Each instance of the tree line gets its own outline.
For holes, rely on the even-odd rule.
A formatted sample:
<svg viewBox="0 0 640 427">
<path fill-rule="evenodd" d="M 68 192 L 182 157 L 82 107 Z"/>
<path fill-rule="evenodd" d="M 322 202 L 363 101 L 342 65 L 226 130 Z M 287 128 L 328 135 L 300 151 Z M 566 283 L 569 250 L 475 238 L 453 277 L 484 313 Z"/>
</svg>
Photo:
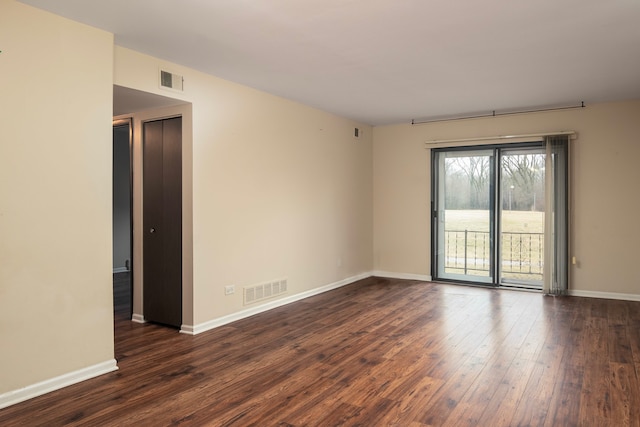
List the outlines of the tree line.
<svg viewBox="0 0 640 427">
<path fill-rule="evenodd" d="M 445 159 L 445 209 L 488 210 L 490 201 L 490 190 L 492 169 L 491 158 L 485 155 L 477 156 L 471 156 L 467 155 L 459 157 L 449 157 Z M 501 202 L 503 210 L 535 211 L 544 211 L 544 154 L 529 154 L 508 154 L 502 156 L 500 165 L 502 198 Z"/>
</svg>

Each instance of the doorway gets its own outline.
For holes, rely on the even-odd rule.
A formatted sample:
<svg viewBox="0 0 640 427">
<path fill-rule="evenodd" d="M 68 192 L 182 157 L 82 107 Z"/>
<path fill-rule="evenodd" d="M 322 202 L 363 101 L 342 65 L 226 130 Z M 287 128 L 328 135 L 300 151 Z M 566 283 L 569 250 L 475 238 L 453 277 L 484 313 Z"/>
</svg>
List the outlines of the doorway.
<svg viewBox="0 0 640 427">
<path fill-rule="evenodd" d="M 182 185 L 181 224 L 182 244 L 181 248 L 182 258 L 178 262 L 182 272 L 181 319 L 171 326 L 178 326 L 187 331 L 191 331 L 193 323 L 193 261 L 192 166 L 193 139 L 192 132 L 193 125 L 192 104 L 185 101 L 121 86 L 113 85 L 113 121 L 125 120 L 131 123 L 132 200 L 132 250 L 130 268 L 130 273 L 132 292 L 132 311 L 125 316 L 116 316 L 116 324 L 128 328 L 128 321 L 140 324 L 155 320 L 145 314 L 144 289 L 145 276 L 144 267 L 144 199 L 143 177 L 144 161 L 143 149 L 144 131 L 144 123 L 180 116 L 182 123 L 181 145 L 182 173 L 181 181 Z M 118 330 L 116 325 L 116 335 Z"/>
<path fill-rule="evenodd" d="M 113 265 L 113 297 L 114 313 L 126 317 L 131 318 L 133 306 L 132 257 L 132 147 L 132 130 L 130 118 L 113 121 L 112 152 L 112 199 Z"/>
<path fill-rule="evenodd" d="M 547 176 L 545 172 L 547 156 L 543 141 L 519 144 L 432 149 L 433 186 L 432 191 L 432 245 L 433 249 L 432 274 L 435 279 L 499 286 L 508 286 L 542 290 L 545 267 L 546 182 Z"/>
</svg>

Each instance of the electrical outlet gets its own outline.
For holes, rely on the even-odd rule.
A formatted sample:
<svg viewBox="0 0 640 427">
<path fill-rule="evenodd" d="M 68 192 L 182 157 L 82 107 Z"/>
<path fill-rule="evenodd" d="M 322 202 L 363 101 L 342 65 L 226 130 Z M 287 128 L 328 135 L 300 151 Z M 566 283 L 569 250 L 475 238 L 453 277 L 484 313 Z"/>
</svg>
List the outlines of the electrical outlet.
<svg viewBox="0 0 640 427">
<path fill-rule="evenodd" d="M 235 290 L 235 286 L 231 285 L 232 286 L 225 286 L 225 295 L 229 295 L 234 294 Z"/>
</svg>

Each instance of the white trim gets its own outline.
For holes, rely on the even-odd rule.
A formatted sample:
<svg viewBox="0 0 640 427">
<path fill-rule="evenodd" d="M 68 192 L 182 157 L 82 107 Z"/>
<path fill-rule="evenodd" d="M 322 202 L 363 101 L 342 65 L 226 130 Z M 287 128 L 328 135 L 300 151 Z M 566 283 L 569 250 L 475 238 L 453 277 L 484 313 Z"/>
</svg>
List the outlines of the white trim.
<svg viewBox="0 0 640 427">
<path fill-rule="evenodd" d="M 409 273 L 402 273 L 382 271 L 376 271 L 378 270 L 372 272 L 372 276 L 387 278 L 401 279 L 412 280 L 425 281 L 429 282 L 432 281 L 432 277 L 429 275 L 425 275 Z"/>
<path fill-rule="evenodd" d="M 129 270 L 125 267 L 114 267 L 113 269 L 113 273 L 122 273 L 129 272 Z"/>
<path fill-rule="evenodd" d="M 640 294 L 630 294 L 611 292 L 590 291 L 574 290 L 569 290 L 569 295 L 572 296 L 593 298 L 610 299 L 619 300 L 636 301 L 640 301 Z"/>
<path fill-rule="evenodd" d="M 298 294 L 268 302 L 264 304 L 214 319 L 195 325 L 187 325 L 183 324 L 180 329 L 180 333 L 195 335 L 230 323 L 239 320 L 282 306 L 341 287 L 372 276 L 371 272 L 366 272 L 323 286 L 307 291 Z"/>
<path fill-rule="evenodd" d="M 430 149 L 432 145 L 438 145 L 457 144 L 467 142 L 474 142 L 474 145 L 491 144 L 496 144 L 498 141 L 519 142 L 542 141 L 544 137 L 548 136 L 565 135 L 569 135 L 570 139 L 576 139 L 576 131 L 558 131 L 556 132 L 537 133 L 514 135 L 503 135 L 483 137 L 462 138 L 458 139 L 433 140 L 425 141 L 425 148 Z"/>
<path fill-rule="evenodd" d="M 137 323 L 143 324 L 146 323 L 146 320 L 145 320 L 143 315 L 135 313 L 132 316 L 131 321 Z"/>
<path fill-rule="evenodd" d="M 107 361 L 78 370 L 15 390 L 0 394 L 0 409 L 13 405 L 50 392 L 114 371 L 118 369 L 116 360 L 112 359 Z"/>
</svg>

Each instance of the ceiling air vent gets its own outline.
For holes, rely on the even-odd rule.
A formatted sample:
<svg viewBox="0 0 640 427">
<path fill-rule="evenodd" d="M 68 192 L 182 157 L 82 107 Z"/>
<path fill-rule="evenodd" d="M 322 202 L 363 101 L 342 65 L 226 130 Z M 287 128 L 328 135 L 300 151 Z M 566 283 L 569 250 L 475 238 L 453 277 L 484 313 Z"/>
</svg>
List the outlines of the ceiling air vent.
<svg viewBox="0 0 640 427">
<path fill-rule="evenodd" d="M 179 91 L 183 91 L 183 76 L 172 73 L 164 70 L 160 70 L 160 87 L 174 90 Z"/>
</svg>

